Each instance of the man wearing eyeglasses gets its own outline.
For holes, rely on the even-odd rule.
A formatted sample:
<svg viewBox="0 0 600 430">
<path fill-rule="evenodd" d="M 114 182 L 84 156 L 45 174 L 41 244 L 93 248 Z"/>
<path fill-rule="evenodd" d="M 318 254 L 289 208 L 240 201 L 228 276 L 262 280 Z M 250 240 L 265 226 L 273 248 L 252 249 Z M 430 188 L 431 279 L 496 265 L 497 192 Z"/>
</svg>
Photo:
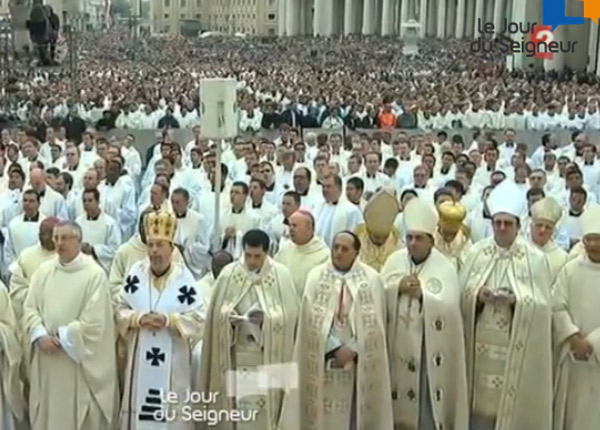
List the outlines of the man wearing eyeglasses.
<svg viewBox="0 0 600 430">
<path fill-rule="evenodd" d="M 466 339 L 467 374 L 471 413 L 471 430 L 551 428 L 552 390 L 552 366 L 550 281 L 550 268 L 544 254 L 527 241 L 519 232 L 522 217 L 526 211 L 527 202 L 523 194 L 512 181 L 502 181 L 490 194 L 487 200 L 494 235 L 476 243 L 465 255 L 465 263 L 461 272 L 462 308 Z"/>
</svg>

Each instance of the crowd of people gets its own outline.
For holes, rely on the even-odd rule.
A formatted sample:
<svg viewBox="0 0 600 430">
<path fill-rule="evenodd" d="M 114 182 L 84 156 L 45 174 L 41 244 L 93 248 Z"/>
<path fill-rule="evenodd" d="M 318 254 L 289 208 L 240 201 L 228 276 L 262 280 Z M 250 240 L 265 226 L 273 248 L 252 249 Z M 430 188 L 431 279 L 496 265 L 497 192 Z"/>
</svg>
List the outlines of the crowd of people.
<svg viewBox="0 0 600 430">
<path fill-rule="evenodd" d="M 124 35 L 105 33 L 81 51 L 77 98 L 71 96 L 69 78 L 48 70 L 17 79 L 7 105 L 18 126 L 2 129 L 0 150 L 0 420 L 3 430 L 204 430 L 213 427 L 228 430 L 418 429 L 423 430 L 597 430 L 600 426 L 600 327 L 594 286 L 600 265 L 600 157 L 586 130 L 596 130 L 598 83 L 581 74 L 542 75 L 534 71 L 507 73 L 495 57 L 468 56 L 458 41 L 426 41 L 417 57 L 406 58 L 385 39 L 237 40 L 197 41 L 141 38 L 134 47 Z M 230 142 L 216 143 L 204 137 L 195 112 L 199 76 L 230 75 L 238 78 L 245 111 L 240 113 L 241 135 Z M 370 107 L 381 130 L 348 134 L 302 131 L 303 108 L 320 107 L 323 123 L 351 106 Z M 417 132 L 391 131 L 387 113 L 414 113 L 421 118 L 434 107 L 447 113 L 466 108 L 463 117 L 424 127 L 417 117 Z M 141 105 L 151 115 L 159 108 L 162 133 L 144 155 L 128 130 L 136 129 L 135 113 Z M 246 133 L 260 112 L 263 124 L 269 103 L 281 112 L 274 139 Z M 552 132 L 578 107 L 584 125 L 573 128 L 567 143 Z M 541 118 L 542 142 L 523 142 L 519 133 L 535 118 Z M 194 132 L 190 142 L 175 142 L 173 129 L 188 127 Z M 505 122 L 521 109 L 528 118 L 523 124 Z M 99 132 L 118 126 L 123 132 L 107 139 Z M 467 139 L 451 130 L 475 127 Z M 196 120 L 182 125 L 186 105 Z"/>
</svg>

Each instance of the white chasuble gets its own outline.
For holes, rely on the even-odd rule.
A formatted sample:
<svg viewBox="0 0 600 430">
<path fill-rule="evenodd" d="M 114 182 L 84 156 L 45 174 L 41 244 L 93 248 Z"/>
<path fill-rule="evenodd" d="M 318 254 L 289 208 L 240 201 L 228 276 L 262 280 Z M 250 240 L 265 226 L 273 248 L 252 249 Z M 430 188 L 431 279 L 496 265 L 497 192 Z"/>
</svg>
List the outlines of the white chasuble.
<svg viewBox="0 0 600 430">
<path fill-rule="evenodd" d="M 558 274 L 567 261 L 568 255 L 566 251 L 561 248 L 552 240 L 551 240 L 542 247 L 537 247 L 545 254 L 550 270 L 551 281 L 553 284 Z"/>
<path fill-rule="evenodd" d="M 122 286 L 117 312 L 118 330 L 128 345 L 128 358 L 121 414 L 121 430 L 176 430 L 193 429 L 194 423 L 185 417 L 195 406 L 186 401 L 192 383 L 191 364 L 192 348 L 201 329 L 200 314 L 203 303 L 196 290 L 191 272 L 181 264 L 173 263 L 166 275 L 157 280 L 151 273 L 149 261 L 142 261 L 134 264 L 129 271 Z M 139 319 L 148 312 L 167 316 L 168 326 L 157 331 L 139 327 Z M 175 396 L 172 402 L 166 402 L 167 396 Z"/>
<path fill-rule="evenodd" d="M 417 266 L 413 262 L 407 249 L 398 250 L 390 256 L 380 272 L 386 291 L 388 347 L 389 351 L 391 390 L 395 427 L 402 429 L 436 430 L 440 428 L 459 430 L 468 428 L 468 395 L 465 362 L 464 336 L 460 303 L 460 290 L 456 270 L 452 261 L 434 248 L 424 262 Z M 422 301 L 399 293 L 399 285 L 402 279 L 410 275 L 417 276 L 421 287 Z"/>
<path fill-rule="evenodd" d="M 385 308 L 383 300 L 383 287 L 376 270 L 357 260 L 347 273 L 338 272 L 330 261 L 318 266 L 309 273 L 304 293 L 293 360 L 298 364 L 299 388 L 287 392 L 279 426 L 280 430 L 371 430 L 393 430 L 393 423 L 388 361 L 385 336 Z M 330 355 L 339 346 L 345 346 L 357 353 L 357 360 L 341 369 Z"/>
<path fill-rule="evenodd" d="M 463 293 L 462 309 L 465 328 L 468 384 L 471 403 L 471 427 L 477 429 L 551 429 L 552 378 L 550 279 L 548 263 L 543 253 L 519 236 L 508 250 L 498 247 L 492 237 L 476 243 L 466 254 L 464 266 L 460 274 L 460 281 Z M 483 287 L 493 291 L 506 289 L 512 292 L 516 301 L 515 306 L 483 304 L 478 301 L 478 295 Z"/>
<path fill-rule="evenodd" d="M 600 290 L 597 285 L 600 274 L 600 264 L 591 262 L 587 256 L 583 256 L 566 264 L 559 274 L 554 286 L 553 308 L 554 338 L 557 351 L 554 406 L 554 430 L 596 430 L 600 428 L 600 314 L 597 309 L 600 298 Z M 568 338 L 578 332 L 593 346 L 593 353 L 587 361 L 578 360 L 571 353 Z"/>
<path fill-rule="evenodd" d="M 242 260 L 226 266 L 220 274 L 214 287 L 212 300 L 208 311 L 203 339 L 199 391 L 207 393 L 220 393 L 213 403 L 206 406 L 212 411 L 240 411 L 253 419 L 236 423 L 229 421 L 220 421 L 216 427 L 220 430 L 275 430 L 279 419 L 285 385 L 277 384 L 261 390 L 257 379 L 271 368 L 289 365 L 292 359 L 294 337 L 299 309 L 299 305 L 291 274 L 287 268 L 267 257 L 262 268 L 257 272 L 249 271 Z M 263 323 L 253 323 L 247 319 L 253 313 L 261 313 Z M 199 426 L 199 430 L 211 428 L 207 423 Z M 245 376 L 255 381 L 254 385 L 244 381 Z M 232 380 L 231 371 L 237 372 Z"/>
</svg>

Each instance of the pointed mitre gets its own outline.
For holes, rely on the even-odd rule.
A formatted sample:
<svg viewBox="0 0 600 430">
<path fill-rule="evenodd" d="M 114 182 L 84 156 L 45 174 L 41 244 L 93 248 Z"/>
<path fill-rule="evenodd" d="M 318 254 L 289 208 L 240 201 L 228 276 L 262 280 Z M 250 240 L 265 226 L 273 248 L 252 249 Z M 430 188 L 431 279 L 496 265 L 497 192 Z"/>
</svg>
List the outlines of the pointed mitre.
<svg viewBox="0 0 600 430">
<path fill-rule="evenodd" d="M 399 204 L 393 191 L 386 188 L 382 188 L 370 198 L 364 209 L 364 217 L 366 228 L 371 234 L 384 236 L 389 234 L 400 209 Z"/>
<path fill-rule="evenodd" d="M 411 232 L 418 232 L 433 235 L 436 231 L 438 220 L 438 215 L 436 210 L 429 204 L 422 199 L 417 197 L 410 200 L 406 206 L 403 213 L 403 220 L 404 234 Z"/>
<path fill-rule="evenodd" d="M 508 180 L 504 180 L 493 189 L 487 199 L 487 204 L 490 214 L 492 217 L 498 214 L 503 213 L 515 216 L 519 219 L 526 214 L 527 201 L 523 192 L 514 182 Z"/>
<path fill-rule="evenodd" d="M 162 211 L 160 212 L 152 212 L 147 214 L 144 219 L 146 236 L 147 240 L 161 240 L 173 243 L 176 230 L 177 220 L 173 213 Z"/>
<path fill-rule="evenodd" d="M 439 222 L 440 226 L 459 229 L 462 225 L 465 218 L 466 218 L 467 212 L 464 206 L 458 202 L 446 201 L 437 206 L 439 218 Z"/>
<path fill-rule="evenodd" d="M 600 205 L 596 204 L 590 204 L 584 211 L 580 218 L 582 235 L 583 236 L 590 234 L 600 234 Z"/>
<path fill-rule="evenodd" d="M 562 216 L 562 208 L 558 202 L 554 198 L 550 197 L 546 197 L 534 203 L 531 207 L 531 217 L 533 220 L 544 221 L 550 222 L 552 225 L 556 225 L 560 220 Z"/>
</svg>

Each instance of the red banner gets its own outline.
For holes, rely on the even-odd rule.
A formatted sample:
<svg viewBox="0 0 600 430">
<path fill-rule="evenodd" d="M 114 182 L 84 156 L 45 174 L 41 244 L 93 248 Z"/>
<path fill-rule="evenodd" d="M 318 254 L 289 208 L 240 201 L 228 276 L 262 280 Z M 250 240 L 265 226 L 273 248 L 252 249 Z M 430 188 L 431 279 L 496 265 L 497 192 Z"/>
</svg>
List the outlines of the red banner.
<svg viewBox="0 0 600 430">
<path fill-rule="evenodd" d="M 547 46 L 549 43 L 554 41 L 554 35 L 552 32 L 552 26 L 535 26 L 533 31 L 531 35 L 531 39 L 536 45 L 536 51 L 535 58 L 546 60 L 553 60 L 553 52 L 547 52 Z M 539 42 L 544 42 L 545 46 L 542 47 L 540 52 Z"/>
</svg>

